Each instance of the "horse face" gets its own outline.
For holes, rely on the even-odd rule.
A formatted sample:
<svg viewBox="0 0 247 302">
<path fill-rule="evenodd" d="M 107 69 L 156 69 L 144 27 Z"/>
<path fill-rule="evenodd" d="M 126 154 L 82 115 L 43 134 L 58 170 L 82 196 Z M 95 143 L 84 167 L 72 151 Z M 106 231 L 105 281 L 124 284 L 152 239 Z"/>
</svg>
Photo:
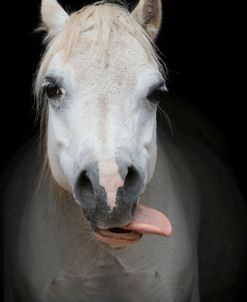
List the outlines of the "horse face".
<svg viewBox="0 0 247 302">
<path fill-rule="evenodd" d="M 95 20 L 97 14 L 84 20 L 86 30 L 80 32 L 66 55 L 64 47 L 55 52 L 55 46 L 50 48 L 51 58 L 45 72 L 42 85 L 48 101 L 48 131 L 47 136 L 48 158 L 53 177 L 59 185 L 73 194 L 75 199 L 82 208 L 86 217 L 98 228 L 103 229 L 123 226 L 129 223 L 134 212 L 138 200 L 152 176 L 155 167 L 156 157 L 156 114 L 157 104 L 153 98 L 154 92 L 165 84 L 156 61 L 151 59 L 142 42 L 126 30 L 122 24 L 109 25 L 102 29 Z M 119 8 L 113 5 L 111 14 L 116 13 L 119 20 L 126 17 Z M 76 17 L 66 20 L 68 29 Z M 54 41 L 54 45 L 61 39 L 61 31 Z M 102 6 L 99 15 L 103 18 L 104 11 Z M 115 22 L 115 16 L 107 22 Z M 60 19 L 65 16 L 61 14 Z"/>
</svg>

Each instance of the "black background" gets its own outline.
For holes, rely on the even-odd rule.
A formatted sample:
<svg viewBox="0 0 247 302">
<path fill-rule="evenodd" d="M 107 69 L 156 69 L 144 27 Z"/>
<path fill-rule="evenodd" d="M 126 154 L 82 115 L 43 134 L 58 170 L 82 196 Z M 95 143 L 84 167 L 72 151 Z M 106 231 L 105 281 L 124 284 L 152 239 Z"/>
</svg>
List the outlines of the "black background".
<svg viewBox="0 0 247 302">
<path fill-rule="evenodd" d="M 183 97 L 203 110 L 209 117 L 221 130 L 229 147 L 231 165 L 235 172 L 239 186 L 244 195 L 247 195 L 245 173 L 247 166 L 246 153 L 247 149 L 246 144 L 245 126 L 246 114 L 244 96 L 240 94 L 242 61 L 241 52 L 241 42 L 243 38 L 240 31 L 240 9 L 235 2 L 220 0 L 196 0 L 163 0 L 163 26 L 157 41 L 158 46 L 164 55 L 169 72 L 168 88 L 171 92 Z M 35 121 L 35 111 L 33 106 L 34 102 L 32 94 L 32 82 L 41 54 L 41 35 L 33 32 L 39 24 L 40 11 L 40 0 L 24 1 L 13 0 L 6 3 L 1 3 L 1 15 L 3 23 L 1 27 L 1 48 L 4 52 L 1 63 L 2 67 L 1 110 L 0 126 L 1 132 L 1 159 L 0 168 L 4 167 L 6 163 L 16 151 L 39 128 Z M 58 1 L 74 10 L 95 1 L 72 0 Z M 131 8 L 138 1 L 128 1 Z"/>
<path fill-rule="evenodd" d="M 247 192 L 245 184 L 245 173 L 247 166 L 246 153 L 247 149 L 245 139 L 245 118 L 246 114 L 244 97 L 240 93 L 240 74 L 242 66 L 240 53 L 241 49 L 240 43 L 242 39 L 240 31 L 239 14 L 240 8 L 232 3 L 221 0 L 213 1 L 194 1 L 164 0 L 163 5 L 163 26 L 157 41 L 158 46 L 165 56 L 165 61 L 169 70 L 169 76 L 168 87 L 171 92 L 183 97 L 203 110 L 220 128 L 228 144 L 231 156 L 231 165 L 235 172 L 240 187 L 245 196 Z M 2 59 L 2 66 L 7 67 L 2 74 L 4 79 L 1 97 L 1 150 L 2 157 L 1 169 L 21 144 L 37 130 L 38 125 L 34 123 L 35 117 L 34 102 L 32 94 L 32 80 L 36 71 L 41 53 L 41 35 L 33 32 L 40 22 L 40 0 L 31 1 L 10 1 L 2 6 L 2 20 L 6 12 L 6 20 L 2 26 L 2 36 L 3 42 L 1 47 L 5 53 Z M 83 5 L 95 1 L 85 0 L 61 0 L 61 4 L 72 11 L 78 9 Z M 129 1 L 130 8 L 134 6 L 137 1 Z"/>
</svg>

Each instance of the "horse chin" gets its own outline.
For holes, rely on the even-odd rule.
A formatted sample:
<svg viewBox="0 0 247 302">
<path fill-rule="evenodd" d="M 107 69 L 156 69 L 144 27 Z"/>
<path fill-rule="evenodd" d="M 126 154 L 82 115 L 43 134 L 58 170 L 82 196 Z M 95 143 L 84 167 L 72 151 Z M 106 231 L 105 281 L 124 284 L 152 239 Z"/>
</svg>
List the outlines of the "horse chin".
<svg viewBox="0 0 247 302">
<path fill-rule="evenodd" d="M 126 247 L 137 242 L 141 239 L 142 235 L 143 234 L 133 231 L 125 230 L 121 228 L 112 228 L 108 229 L 101 229 L 95 230 L 95 235 L 96 239 L 106 244 L 112 248 L 117 249 Z"/>
</svg>

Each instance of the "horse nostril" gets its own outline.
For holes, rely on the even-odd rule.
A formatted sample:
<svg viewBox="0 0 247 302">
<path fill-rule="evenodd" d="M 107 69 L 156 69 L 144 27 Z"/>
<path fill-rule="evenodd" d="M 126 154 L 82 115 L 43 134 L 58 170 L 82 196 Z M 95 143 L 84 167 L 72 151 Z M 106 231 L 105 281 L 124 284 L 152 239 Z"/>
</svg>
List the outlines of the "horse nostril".
<svg viewBox="0 0 247 302">
<path fill-rule="evenodd" d="M 96 202 L 93 181 L 94 179 L 92 174 L 91 178 L 90 175 L 89 171 L 84 170 L 79 176 L 74 188 L 74 196 L 80 207 L 82 209 L 85 216 L 89 221 L 93 221 L 96 208 Z"/>
<path fill-rule="evenodd" d="M 91 181 L 87 175 L 87 172 L 85 171 L 83 171 L 81 175 L 79 181 L 80 179 L 80 185 L 81 183 L 80 189 L 82 194 L 86 195 L 89 194 L 93 194 L 94 192 L 93 187 Z"/>
<path fill-rule="evenodd" d="M 137 174 L 135 168 L 133 166 L 129 166 L 131 167 L 128 167 L 128 171 L 125 179 L 124 185 L 125 189 L 128 188 L 134 187 L 135 185 L 136 180 L 135 182 L 135 180 L 137 176 Z"/>
<path fill-rule="evenodd" d="M 90 179 L 87 174 L 87 171 L 83 171 L 79 177 L 77 181 L 75 189 L 76 197 L 76 198 L 78 201 L 87 200 L 93 196 L 94 195 L 94 191 L 92 183 Z"/>
<path fill-rule="evenodd" d="M 139 171 L 132 165 L 128 169 L 124 184 L 124 191 L 127 196 L 132 198 L 137 199 L 142 192 L 143 188 L 143 179 Z"/>
</svg>

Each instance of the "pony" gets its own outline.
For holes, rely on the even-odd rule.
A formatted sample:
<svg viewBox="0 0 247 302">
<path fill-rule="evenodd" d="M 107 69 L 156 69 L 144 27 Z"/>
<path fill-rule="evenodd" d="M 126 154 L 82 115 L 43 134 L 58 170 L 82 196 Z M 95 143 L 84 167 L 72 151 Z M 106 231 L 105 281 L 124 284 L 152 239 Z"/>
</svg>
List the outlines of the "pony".
<svg viewBox="0 0 247 302">
<path fill-rule="evenodd" d="M 4 302 L 102 302 L 106 301 L 133 302 L 163 302 L 234 301 L 244 281 L 247 225 L 245 206 L 230 169 L 222 156 L 220 140 L 214 127 L 200 114 L 183 101 L 169 95 L 166 91 L 166 69 L 155 46 L 155 41 L 162 22 L 162 0 L 140 0 L 131 13 L 120 3 L 102 1 L 85 7 L 69 15 L 56 0 L 42 0 L 41 10 L 42 22 L 41 29 L 46 32 L 45 40 L 46 50 L 43 54 L 34 85 L 37 109 L 41 116 L 41 148 L 37 137 L 24 145 L 6 170 L 2 183 L 5 215 L 4 220 Z M 171 120 L 158 118 L 159 107 Z"/>
</svg>

